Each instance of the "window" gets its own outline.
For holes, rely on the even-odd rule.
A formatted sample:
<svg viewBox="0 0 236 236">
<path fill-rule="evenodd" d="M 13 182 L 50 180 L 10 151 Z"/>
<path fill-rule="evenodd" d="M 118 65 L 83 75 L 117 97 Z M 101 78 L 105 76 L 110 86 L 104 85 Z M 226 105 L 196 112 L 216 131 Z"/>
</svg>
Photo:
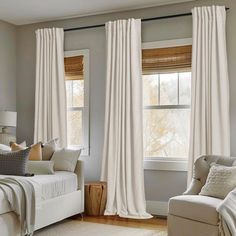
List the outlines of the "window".
<svg viewBox="0 0 236 236">
<path fill-rule="evenodd" d="M 65 53 L 65 60 L 64 58 L 65 66 L 66 92 L 67 94 L 67 117 L 68 139 L 68 146 L 72 148 L 83 148 L 82 155 L 89 155 L 89 111 L 88 102 L 89 94 L 88 84 L 89 80 L 88 71 L 88 63 L 89 57 L 88 50 L 81 50 L 77 51 L 70 51 Z"/>
<path fill-rule="evenodd" d="M 170 47 L 161 48 L 143 49 L 143 56 L 142 60 L 143 72 L 143 93 L 144 115 L 144 154 L 145 158 L 150 159 L 164 158 L 169 160 L 172 159 L 186 159 L 188 154 L 189 133 L 191 84 L 191 45 L 186 46 Z"/>
</svg>

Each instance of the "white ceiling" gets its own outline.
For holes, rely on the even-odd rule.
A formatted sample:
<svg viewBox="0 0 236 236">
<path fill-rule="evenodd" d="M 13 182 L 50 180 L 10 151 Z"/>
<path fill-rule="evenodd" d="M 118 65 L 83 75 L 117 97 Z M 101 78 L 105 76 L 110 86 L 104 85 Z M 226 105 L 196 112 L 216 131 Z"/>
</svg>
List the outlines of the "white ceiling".
<svg viewBox="0 0 236 236">
<path fill-rule="evenodd" d="M 39 22 L 79 16 L 92 15 L 111 12 L 142 8 L 175 3 L 194 1 L 195 0 L 0 0 L 0 19 L 14 24 L 19 25 Z"/>
</svg>

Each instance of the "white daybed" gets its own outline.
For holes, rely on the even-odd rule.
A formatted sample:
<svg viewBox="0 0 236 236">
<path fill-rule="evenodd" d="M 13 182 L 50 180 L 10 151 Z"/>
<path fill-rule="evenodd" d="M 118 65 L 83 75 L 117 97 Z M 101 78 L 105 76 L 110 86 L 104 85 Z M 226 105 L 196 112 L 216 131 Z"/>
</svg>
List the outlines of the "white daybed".
<svg viewBox="0 0 236 236">
<path fill-rule="evenodd" d="M 39 207 L 36 207 L 35 224 L 35 230 L 39 229 L 69 217 L 84 212 L 84 184 L 83 161 L 78 160 L 74 173 L 58 173 L 59 179 L 61 178 L 62 183 L 54 183 L 51 190 L 49 183 L 44 189 L 44 195 L 51 195 L 48 199 L 41 199 Z M 16 236 L 20 235 L 20 223 L 15 213 L 10 210 L 10 206 L 6 199 L 0 196 L 0 236 Z M 36 175 L 34 186 L 40 185 L 40 181 L 44 178 L 44 180 L 46 176 L 41 176 L 37 179 Z M 34 177 L 25 177 L 28 178 L 33 178 L 29 181 L 34 181 Z M 73 191 L 72 192 L 73 186 L 77 185 Z M 48 176 L 48 182 L 50 182 L 50 176 Z M 70 187 L 69 181 L 73 182 Z M 37 200 L 37 191 L 36 189 L 36 202 Z M 61 189 L 56 189 L 61 187 Z"/>
</svg>

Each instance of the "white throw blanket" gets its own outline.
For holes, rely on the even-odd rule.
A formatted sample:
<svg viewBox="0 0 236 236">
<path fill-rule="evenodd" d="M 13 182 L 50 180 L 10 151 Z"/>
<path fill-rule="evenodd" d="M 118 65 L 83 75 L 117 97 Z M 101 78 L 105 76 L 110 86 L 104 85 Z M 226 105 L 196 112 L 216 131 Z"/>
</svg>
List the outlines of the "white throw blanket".
<svg viewBox="0 0 236 236">
<path fill-rule="evenodd" d="M 6 177 L 8 178 L 4 178 L 0 179 L 0 189 L 3 191 L 9 202 L 12 210 L 13 211 L 18 215 L 21 226 L 21 236 L 28 235 L 32 235 L 34 230 L 35 220 L 35 191 L 33 185 L 28 181 L 24 178 L 18 177 L 17 178 L 11 177 Z"/>
<path fill-rule="evenodd" d="M 223 236 L 236 236 L 236 189 L 234 189 L 234 190 L 230 192 L 221 204 L 217 207 L 217 211 L 219 212 L 220 216 L 220 235 Z"/>
</svg>

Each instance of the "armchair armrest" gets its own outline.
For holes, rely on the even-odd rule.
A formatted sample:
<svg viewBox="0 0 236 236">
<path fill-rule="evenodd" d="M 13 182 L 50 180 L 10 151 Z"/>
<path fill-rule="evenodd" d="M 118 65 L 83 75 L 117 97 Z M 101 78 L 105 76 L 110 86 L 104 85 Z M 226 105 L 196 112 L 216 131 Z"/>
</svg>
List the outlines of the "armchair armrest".
<svg viewBox="0 0 236 236">
<path fill-rule="evenodd" d="M 193 178 L 188 188 L 187 189 L 183 194 L 184 195 L 198 195 L 201 190 L 202 186 L 201 182 L 199 182 L 201 181 Z"/>
</svg>

